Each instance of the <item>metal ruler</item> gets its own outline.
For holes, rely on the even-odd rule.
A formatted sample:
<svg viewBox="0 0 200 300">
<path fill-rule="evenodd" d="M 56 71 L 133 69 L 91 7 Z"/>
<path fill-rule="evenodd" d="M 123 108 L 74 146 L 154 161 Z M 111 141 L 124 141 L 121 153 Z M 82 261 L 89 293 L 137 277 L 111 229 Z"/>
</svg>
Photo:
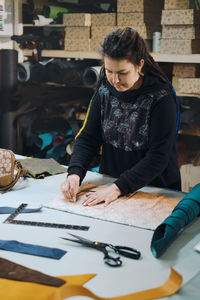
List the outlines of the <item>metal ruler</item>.
<svg viewBox="0 0 200 300">
<path fill-rule="evenodd" d="M 29 204 L 26 203 L 22 203 L 3 223 L 11 224 L 28 225 L 33 226 L 46 227 L 62 229 L 82 230 L 87 231 L 89 228 L 89 226 L 73 225 L 68 224 L 50 223 L 45 222 L 29 221 L 19 220 L 15 220 L 16 216 Z"/>
</svg>

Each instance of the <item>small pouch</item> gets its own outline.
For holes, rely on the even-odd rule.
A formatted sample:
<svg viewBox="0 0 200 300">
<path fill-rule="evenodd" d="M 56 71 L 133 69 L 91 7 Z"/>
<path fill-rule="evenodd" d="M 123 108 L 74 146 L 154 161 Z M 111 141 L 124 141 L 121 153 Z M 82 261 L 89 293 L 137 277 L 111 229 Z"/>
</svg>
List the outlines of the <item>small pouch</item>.
<svg viewBox="0 0 200 300">
<path fill-rule="evenodd" d="M 0 148 L 0 192 L 5 192 L 11 189 L 17 182 L 22 173 L 22 167 L 21 163 L 15 160 L 15 156 L 13 152 L 11 150 L 3 149 Z M 16 169 L 16 173 L 15 171 Z"/>
</svg>

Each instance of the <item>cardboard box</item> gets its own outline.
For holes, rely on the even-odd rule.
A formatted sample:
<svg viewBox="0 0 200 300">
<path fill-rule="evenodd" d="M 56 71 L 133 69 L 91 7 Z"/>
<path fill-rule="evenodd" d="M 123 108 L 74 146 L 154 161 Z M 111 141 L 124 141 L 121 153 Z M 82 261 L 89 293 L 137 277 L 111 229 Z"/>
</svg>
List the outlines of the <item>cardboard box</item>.
<svg viewBox="0 0 200 300">
<path fill-rule="evenodd" d="M 90 46 L 90 51 L 94 52 L 98 52 L 99 53 L 101 42 L 102 44 L 103 39 L 93 37 L 92 39 L 91 37 Z"/>
<path fill-rule="evenodd" d="M 92 26 L 91 29 L 91 38 L 97 38 L 95 39 L 100 40 L 104 39 L 104 37 L 112 31 L 117 29 L 119 27 L 115 26 Z"/>
<path fill-rule="evenodd" d="M 147 13 L 141 12 L 131 12 L 127 13 L 117 13 L 117 26 L 133 26 L 131 27 L 138 25 L 160 25 L 161 15 L 161 13 L 155 12 L 152 13 L 148 12 Z"/>
<path fill-rule="evenodd" d="M 152 0 L 117 0 L 117 12 L 144 12 L 144 10 L 151 11 L 160 10 L 160 12 L 163 8 L 162 1 L 158 0 L 153 0 L 153 4 L 152 5 Z"/>
<path fill-rule="evenodd" d="M 94 14 L 91 14 L 91 25 L 94 26 L 116 26 L 116 13 L 98 13 Z"/>
<path fill-rule="evenodd" d="M 189 192 L 194 186 L 200 182 L 200 166 L 194 166 L 191 164 L 185 164 L 180 167 L 181 178 L 182 190 L 184 192 Z"/>
<path fill-rule="evenodd" d="M 91 47 L 90 45 L 91 51 L 99 52 L 100 48 L 100 44 L 103 42 L 103 38 L 92 37 L 91 40 Z M 145 43 L 147 47 L 148 51 L 151 51 L 152 47 L 152 39 L 144 39 Z"/>
<path fill-rule="evenodd" d="M 75 26 L 71 27 L 67 27 L 66 30 L 65 37 L 66 39 L 70 39 L 75 40 L 73 39 L 85 40 L 83 39 L 88 40 L 90 38 L 91 32 L 91 27 L 87 26 L 83 26 L 79 27 L 78 26 Z"/>
<path fill-rule="evenodd" d="M 144 39 L 152 39 L 153 33 L 154 32 L 158 31 L 161 32 L 162 28 L 160 24 L 160 26 L 154 25 L 155 26 L 147 25 L 133 25 L 133 26 Z M 99 40 L 103 39 L 105 36 L 106 35 L 113 30 L 117 29 L 118 28 L 123 28 L 120 26 L 109 27 L 105 26 L 98 27 L 96 26 L 92 26 L 91 29 L 91 33 L 92 39 L 95 38 L 96 38 Z"/>
<path fill-rule="evenodd" d="M 63 24 L 67 25 L 68 26 L 91 26 L 91 14 L 87 13 L 66 13 L 68 14 L 63 14 Z"/>
<path fill-rule="evenodd" d="M 162 11 L 161 24 L 166 25 L 187 25 L 200 24 L 200 10 L 188 9 L 184 10 L 164 10 Z"/>
<path fill-rule="evenodd" d="M 200 94 L 200 78 L 183 78 L 175 77 L 175 75 L 172 79 L 172 83 L 176 91 L 180 93 L 187 94 Z"/>
<path fill-rule="evenodd" d="M 65 39 L 65 45 L 64 50 L 69 51 L 90 51 L 90 39 Z"/>
<path fill-rule="evenodd" d="M 155 24 L 155 26 L 147 25 L 135 25 L 131 27 L 134 27 L 144 40 L 145 39 L 152 39 L 154 31 L 155 32 L 160 32 L 162 31 L 162 27 L 161 25 L 156 26 Z"/>
<path fill-rule="evenodd" d="M 195 39 L 193 40 L 184 40 L 166 39 L 161 39 L 161 46 L 160 53 L 167 54 L 187 54 L 200 53 L 200 40 Z"/>
<path fill-rule="evenodd" d="M 127 13 L 117 13 L 117 26 L 122 26 L 120 27 L 127 26 L 131 26 L 133 27 L 139 25 L 143 25 L 145 24 L 144 17 L 144 13 L 142 12 L 131 12 Z"/>
<path fill-rule="evenodd" d="M 97 39 L 100 41 L 109 33 L 112 31 L 117 29 L 118 28 L 123 28 L 120 26 L 92 26 L 91 29 L 91 35 L 92 39 Z M 159 31 L 160 33 L 162 29 L 161 25 L 147 26 L 149 25 L 134 25 L 131 27 L 134 27 L 142 37 L 144 39 L 152 39 L 153 33 L 154 32 Z"/>
<path fill-rule="evenodd" d="M 200 66 L 199 64 L 185 63 L 174 63 L 173 65 L 172 72 L 175 77 L 187 78 L 191 78 L 200 77 Z"/>
<path fill-rule="evenodd" d="M 194 25 L 163 25 L 162 28 L 162 38 L 167 39 L 200 39 L 200 26 Z"/>
<path fill-rule="evenodd" d="M 164 9 L 167 10 L 173 10 L 177 9 L 178 10 L 183 9 L 187 9 L 191 8 L 190 3 L 191 5 L 191 0 L 165 0 L 164 3 Z"/>
</svg>

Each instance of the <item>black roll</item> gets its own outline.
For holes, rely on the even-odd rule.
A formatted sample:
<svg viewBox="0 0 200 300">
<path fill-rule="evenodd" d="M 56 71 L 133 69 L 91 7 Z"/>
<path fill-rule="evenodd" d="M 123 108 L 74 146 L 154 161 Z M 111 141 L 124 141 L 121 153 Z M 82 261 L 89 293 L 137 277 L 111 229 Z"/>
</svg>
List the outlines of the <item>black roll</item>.
<svg viewBox="0 0 200 300">
<path fill-rule="evenodd" d="M 27 61 L 29 62 L 24 62 L 23 64 L 19 64 L 18 66 L 17 73 L 17 78 L 19 82 L 26 82 L 30 80 L 31 76 L 31 70 L 32 66 L 31 62 Z"/>
<path fill-rule="evenodd" d="M 86 68 L 83 74 L 83 79 L 82 77 L 83 83 L 84 85 L 90 87 L 95 87 L 97 85 L 99 77 L 99 75 L 101 67 L 99 66 L 93 66 L 95 67 L 90 67 Z"/>
<path fill-rule="evenodd" d="M 1 116 L 0 125 L 1 123 L 0 130 L 0 147 L 2 148 L 9 149 L 15 152 L 17 151 L 17 130 L 14 118 L 14 113 L 10 111 L 11 112 L 7 111 L 8 112 L 4 112 Z"/>
<path fill-rule="evenodd" d="M 29 82 L 27 81 L 41 82 L 48 81 L 47 73 L 47 69 L 46 66 L 39 63 L 34 63 L 34 64 L 29 61 L 27 61 L 22 64 L 19 64 L 18 66 L 17 77 L 19 82 Z"/>
<path fill-rule="evenodd" d="M 54 82 L 64 84 L 71 87 L 78 85 L 83 85 L 82 79 L 83 71 L 84 71 L 83 64 L 82 62 L 64 61 L 58 60 L 56 60 L 48 64 L 48 78 L 50 82 Z"/>
<path fill-rule="evenodd" d="M 6 89 L 12 89 L 16 88 L 17 84 L 17 75 L 18 57 L 18 53 L 16 50 L 8 49 L 0 49 L 0 88 L 1 90 Z"/>
</svg>

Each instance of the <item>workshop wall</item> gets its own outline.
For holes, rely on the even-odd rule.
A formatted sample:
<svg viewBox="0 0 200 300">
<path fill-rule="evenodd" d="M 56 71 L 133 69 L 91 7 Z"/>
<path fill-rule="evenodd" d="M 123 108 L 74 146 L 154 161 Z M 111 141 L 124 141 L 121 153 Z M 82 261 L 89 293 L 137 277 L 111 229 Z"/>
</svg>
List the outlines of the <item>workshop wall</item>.
<svg viewBox="0 0 200 300">
<path fill-rule="evenodd" d="M 23 33 L 27 38 L 31 34 L 37 39 L 33 41 L 39 50 L 45 49 L 45 56 L 32 55 L 32 41 L 25 40 L 17 43 L 10 40 L 10 36 L 4 36 L 0 34 L 0 49 L 18 47 L 18 55 L 20 64 L 18 70 L 19 79 L 17 91 L 12 97 L 12 110 L 19 113 L 14 123 L 17 139 L 17 150 L 20 154 L 42 157 L 54 157 L 59 161 L 67 164 L 69 156 L 65 154 L 65 145 L 74 138 L 74 133 L 68 122 L 70 112 L 76 116 L 77 126 L 81 126 L 87 109 L 88 104 L 94 91 L 99 67 L 101 63 L 98 56 L 98 50 L 99 44 L 105 35 L 113 29 L 119 26 L 130 26 L 135 27 L 147 43 L 154 57 L 164 72 L 172 82 L 176 90 L 181 112 L 181 125 L 178 138 L 179 160 L 179 166 L 190 164 L 200 166 L 199 154 L 200 150 L 200 122 L 199 118 L 200 110 L 200 71 L 198 58 L 200 54 L 200 33 L 199 29 L 200 11 L 200 0 L 109 0 L 105 1 L 95 0 L 54 1 L 42 0 L 20 0 L 23 20 Z M 41 22 L 35 17 L 39 15 L 53 20 L 54 24 L 39 26 L 34 26 L 32 22 Z M 83 80 L 86 68 L 93 69 L 89 74 L 93 76 L 93 85 Z M 160 32 L 161 40 L 156 42 L 159 49 L 153 49 L 153 38 L 155 32 Z M 8 0 L 5 7 L 13 15 L 13 6 L 14 0 Z M 62 154 L 59 158 L 57 155 L 59 146 Z M 184 61 L 184 54 L 187 54 L 187 62 Z M 18 34 L 21 34 L 19 21 Z M 59 7 L 63 11 L 59 14 Z M 16 33 L 16 25 L 13 33 Z"/>
</svg>

